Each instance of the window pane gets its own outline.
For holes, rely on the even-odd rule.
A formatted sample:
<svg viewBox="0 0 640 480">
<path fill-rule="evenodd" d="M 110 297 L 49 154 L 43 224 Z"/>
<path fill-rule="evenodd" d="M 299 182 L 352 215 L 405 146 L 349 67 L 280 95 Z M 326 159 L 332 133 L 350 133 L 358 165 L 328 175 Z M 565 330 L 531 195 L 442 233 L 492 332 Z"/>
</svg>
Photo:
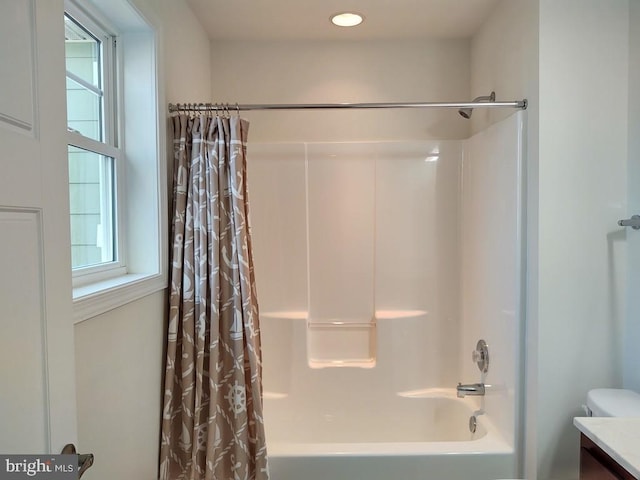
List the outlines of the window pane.
<svg viewBox="0 0 640 480">
<path fill-rule="evenodd" d="M 66 14 L 64 18 L 65 24 L 65 46 L 66 68 L 69 72 L 83 80 L 98 89 L 102 89 L 101 76 L 102 67 L 100 58 L 101 42 L 87 30 L 69 17 Z"/>
<path fill-rule="evenodd" d="M 116 261 L 115 236 L 114 169 L 114 159 L 75 147 L 70 146 L 68 151 L 71 225 L 72 265 L 73 269 L 93 265 Z"/>
<path fill-rule="evenodd" d="M 101 42 L 93 35 L 70 18 L 65 15 L 65 48 L 67 79 L 67 108 L 68 128 L 95 140 L 103 141 L 103 100 Z"/>
<path fill-rule="evenodd" d="M 67 76 L 67 104 L 68 128 L 94 140 L 103 141 L 102 128 L 102 97 L 76 83 Z"/>
</svg>

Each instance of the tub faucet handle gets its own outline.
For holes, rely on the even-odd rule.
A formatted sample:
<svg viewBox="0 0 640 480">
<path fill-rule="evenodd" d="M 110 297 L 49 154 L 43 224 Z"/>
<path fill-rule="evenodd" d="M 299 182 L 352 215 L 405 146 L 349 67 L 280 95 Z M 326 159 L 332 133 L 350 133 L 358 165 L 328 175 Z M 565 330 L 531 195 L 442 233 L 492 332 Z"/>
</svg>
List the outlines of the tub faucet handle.
<svg viewBox="0 0 640 480">
<path fill-rule="evenodd" d="M 477 341 L 476 349 L 472 353 L 472 361 L 477 364 L 479 370 L 483 373 L 487 373 L 489 365 L 489 355 L 487 342 L 481 339 Z"/>
</svg>

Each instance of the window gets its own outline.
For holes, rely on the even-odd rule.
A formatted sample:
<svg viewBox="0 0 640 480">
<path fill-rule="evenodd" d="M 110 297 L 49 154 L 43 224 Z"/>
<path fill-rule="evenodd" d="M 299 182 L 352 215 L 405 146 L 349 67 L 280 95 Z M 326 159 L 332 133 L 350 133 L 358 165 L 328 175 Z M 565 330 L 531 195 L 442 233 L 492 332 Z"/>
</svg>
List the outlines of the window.
<svg viewBox="0 0 640 480">
<path fill-rule="evenodd" d="M 65 0 L 65 44 L 68 129 L 67 133 L 70 206 L 70 220 L 75 322 L 81 321 L 165 288 L 167 281 L 167 239 L 166 120 L 157 106 L 167 104 L 162 95 L 162 80 L 157 73 L 157 31 L 131 0 Z"/>
<path fill-rule="evenodd" d="M 117 71 L 116 38 L 78 9 L 71 9 L 64 14 L 67 105 L 67 129 L 72 267 L 74 272 L 74 284 L 88 283 L 98 275 L 118 275 L 124 273 L 124 232 L 117 207 L 120 203 L 121 191 L 118 187 L 123 181 L 123 153 L 118 144 Z"/>
</svg>

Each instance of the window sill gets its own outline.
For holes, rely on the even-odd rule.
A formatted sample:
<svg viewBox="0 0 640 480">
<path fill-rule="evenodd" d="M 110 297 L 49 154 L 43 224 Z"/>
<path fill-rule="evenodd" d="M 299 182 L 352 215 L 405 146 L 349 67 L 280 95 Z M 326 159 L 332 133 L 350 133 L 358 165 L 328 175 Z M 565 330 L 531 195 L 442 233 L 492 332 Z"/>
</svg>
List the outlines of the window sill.
<svg viewBox="0 0 640 480">
<path fill-rule="evenodd" d="M 73 288 L 73 303 L 74 323 L 76 324 L 166 288 L 167 284 L 163 274 L 128 274 L 106 280 Z"/>
</svg>

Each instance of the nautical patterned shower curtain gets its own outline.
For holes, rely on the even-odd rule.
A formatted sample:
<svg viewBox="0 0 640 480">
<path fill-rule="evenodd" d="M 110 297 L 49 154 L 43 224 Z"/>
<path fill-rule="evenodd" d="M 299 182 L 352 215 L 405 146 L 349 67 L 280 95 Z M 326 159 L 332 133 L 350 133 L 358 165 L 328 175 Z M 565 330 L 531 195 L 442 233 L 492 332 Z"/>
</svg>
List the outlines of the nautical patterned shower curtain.
<svg viewBox="0 0 640 480">
<path fill-rule="evenodd" d="M 259 324 L 248 217 L 246 174 L 246 146 L 248 122 L 235 116 L 202 115 L 194 116 L 180 115 L 174 117 L 174 207 L 167 354 L 161 439 L 160 480 L 268 480 L 267 458 L 262 410 L 261 357 Z"/>
</svg>

